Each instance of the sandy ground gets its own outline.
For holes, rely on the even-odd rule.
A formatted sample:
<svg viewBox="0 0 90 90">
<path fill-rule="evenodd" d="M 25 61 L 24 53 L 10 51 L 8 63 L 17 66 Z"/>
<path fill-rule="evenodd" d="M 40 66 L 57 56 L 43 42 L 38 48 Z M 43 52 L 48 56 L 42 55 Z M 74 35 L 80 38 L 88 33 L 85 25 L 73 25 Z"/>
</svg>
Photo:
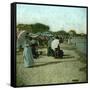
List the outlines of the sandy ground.
<svg viewBox="0 0 90 90">
<path fill-rule="evenodd" d="M 50 57 L 46 56 L 47 49 L 45 48 L 41 50 L 44 52 L 44 55 L 42 55 L 37 59 L 34 60 L 35 64 L 34 63 L 34 67 L 30 68 L 25 68 L 23 65 L 23 61 L 22 52 L 20 52 L 17 56 L 17 62 L 16 66 L 17 70 L 16 76 L 17 86 L 33 85 L 50 84 L 67 83 L 85 82 L 87 82 L 86 64 L 87 63 L 81 61 L 84 60 L 75 50 L 68 45 L 62 44 L 60 48 L 64 50 L 64 53 L 65 55 L 63 59 L 55 59 L 54 57 Z M 84 66 L 84 70 L 83 68 Z"/>
</svg>

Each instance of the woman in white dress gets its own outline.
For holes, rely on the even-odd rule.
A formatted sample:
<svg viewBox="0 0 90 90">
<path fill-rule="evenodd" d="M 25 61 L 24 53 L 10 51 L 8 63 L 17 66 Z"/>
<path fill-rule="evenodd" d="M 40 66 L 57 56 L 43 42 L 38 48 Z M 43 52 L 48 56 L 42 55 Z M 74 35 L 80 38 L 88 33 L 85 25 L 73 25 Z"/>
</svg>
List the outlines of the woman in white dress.
<svg viewBox="0 0 90 90">
<path fill-rule="evenodd" d="M 24 49 L 23 53 L 24 61 L 24 67 L 31 67 L 32 66 L 34 62 L 31 48 L 30 41 L 29 37 L 27 36 L 25 36 Z"/>
</svg>

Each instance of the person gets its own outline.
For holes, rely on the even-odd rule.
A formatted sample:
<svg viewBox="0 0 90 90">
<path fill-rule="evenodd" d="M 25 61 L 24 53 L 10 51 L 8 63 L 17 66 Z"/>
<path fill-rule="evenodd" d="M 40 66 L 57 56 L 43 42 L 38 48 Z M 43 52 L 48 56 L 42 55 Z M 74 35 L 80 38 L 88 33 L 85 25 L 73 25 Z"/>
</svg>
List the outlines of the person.
<svg viewBox="0 0 90 90">
<path fill-rule="evenodd" d="M 51 38 L 50 36 L 48 39 L 48 45 L 47 52 L 47 56 L 53 56 L 53 51 L 51 47 L 51 43 L 53 40 L 52 36 Z"/>
<path fill-rule="evenodd" d="M 64 53 L 63 50 L 60 50 L 60 41 L 58 36 L 56 36 L 54 40 L 53 40 L 51 44 L 51 48 L 53 49 L 55 59 L 56 58 L 63 58 Z"/>
<path fill-rule="evenodd" d="M 60 37 L 59 40 L 60 43 L 63 43 L 64 41 L 63 37 Z"/>
<path fill-rule="evenodd" d="M 33 38 L 31 41 L 31 46 L 33 57 L 33 58 L 37 59 L 39 56 L 37 46 L 38 48 L 38 42 Z"/>
<path fill-rule="evenodd" d="M 63 58 L 64 53 L 63 50 L 60 50 L 59 44 L 57 48 L 55 48 L 55 50 L 54 57 L 57 58 Z"/>
<path fill-rule="evenodd" d="M 58 46 L 60 44 L 59 39 L 59 37 L 57 35 L 55 38 L 51 43 L 51 47 L 53 50 L 54 52 L 55 50 Z"/>
<path fill-rule="evenodd" d="M 28 36 L 28 35 L 25 36 L 24 49 L 23 54 L 24 62 L 24 66 L 27 67 L 32 67 L 34 63 L 34 61 L 31 48 L 30 44 L 30 40 Z"/>
</svg>

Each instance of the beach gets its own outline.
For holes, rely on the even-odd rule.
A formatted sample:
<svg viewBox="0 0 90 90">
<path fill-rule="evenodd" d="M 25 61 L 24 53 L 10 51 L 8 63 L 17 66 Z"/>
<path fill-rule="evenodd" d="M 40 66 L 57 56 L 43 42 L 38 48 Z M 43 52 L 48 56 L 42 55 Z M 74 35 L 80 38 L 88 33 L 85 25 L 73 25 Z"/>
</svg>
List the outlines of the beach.
<svg viewBox="0 0 90 90">
<path fill-rule="evenodd" d="M 64 52 L 64 57 L 61 59 L 55 59 L 54 57 L 48 56 L 46 55 L 47 51 L 47 48 L 39 49 L 43 51 L 43 55 L 40 55 L 39 58 L 35 59 L 34 60 L 34 64 L 32 68 L 25 68 L 23 64 L 24 64 L 23 61 L 23 52 L 21 52 L 17 53 L 16 66 L 16 82 L 17 86 L 35 85 L 50 84 L 57 84 L 70 83 L 74 83 L 87 82 L 87 58 L 81 53 L 72 45 L 65 44 L 61 44 L 60 46 L 61 48 Z"/>
</svg>

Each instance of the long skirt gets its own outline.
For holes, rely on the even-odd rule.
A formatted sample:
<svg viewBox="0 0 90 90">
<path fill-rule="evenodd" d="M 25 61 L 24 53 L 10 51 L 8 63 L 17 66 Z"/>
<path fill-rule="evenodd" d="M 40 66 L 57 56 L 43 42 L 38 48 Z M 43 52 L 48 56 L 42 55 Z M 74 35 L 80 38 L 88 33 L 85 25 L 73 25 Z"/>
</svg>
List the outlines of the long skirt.
<svg viewBox="0 0 90 90">
<path fill-rule="evenodd" d="M 52 48 L 50 47 L 48 47 L 47 50 L 47 56 L 54 56 L 54 52 Z"/>
<path fill-rule="evenodd" d="M 29 67 L 33 65 L 34 62 L 32 53 L 31 48 L 32 47 L 24 47 L 23 55 L 24 59 L 24 65 L 25 67 Z"/>
</svg>

